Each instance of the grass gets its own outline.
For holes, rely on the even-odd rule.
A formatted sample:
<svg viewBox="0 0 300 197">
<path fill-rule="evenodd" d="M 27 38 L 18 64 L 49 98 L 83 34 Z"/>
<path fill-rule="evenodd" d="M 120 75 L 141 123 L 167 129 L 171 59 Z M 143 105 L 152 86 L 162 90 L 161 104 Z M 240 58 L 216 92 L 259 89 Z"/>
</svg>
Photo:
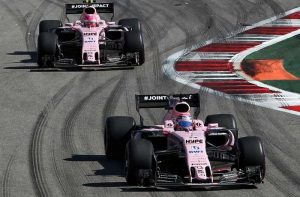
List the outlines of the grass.
<svg viewBox="0 0 300 197">
<path fill-rule="evenodd" d="M 251 54 L 245 58 L 245 60 L 274 59 L 283 59 L 284 61 L 284 66 L 287 71 L 295 76 L 299 77 L 300 79 L 300 35 L 298 35 L 270 46 Z M 274 80 L 270 81 L 263 81 L 263 83 L 279 88 L 285 90 L 292 92 L 300 93 L 300 80 Z"/>
</svg>

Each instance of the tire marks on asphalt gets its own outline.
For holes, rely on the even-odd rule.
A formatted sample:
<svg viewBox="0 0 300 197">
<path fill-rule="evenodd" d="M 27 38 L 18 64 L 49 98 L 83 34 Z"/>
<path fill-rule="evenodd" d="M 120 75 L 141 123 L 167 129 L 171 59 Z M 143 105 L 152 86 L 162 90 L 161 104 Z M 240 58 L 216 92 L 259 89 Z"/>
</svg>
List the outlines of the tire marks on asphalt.
<svg viewBox="0 0 300 197">
<path fill-rule="evenodd" d="M 120 79 L 114 88 L 111 92 L 109 96 L 106 101 L 105 106 L 103 110 L 103 114 L 102 125 L 104 126 L 107 117 L 113 115 L 114 112 L 116 108 L 116 106 L 125 90 L 125 84 L 127 83 L 126 81 L 128 80 L 126 71 L 123 71 L 123 74 L 119 77 L 121 77 Z M 127 101 L 126 102 L 128 105 Z"/>
<path fill-rule="evenodd" d="M 239 122 L 245 122 L 245 124 L 249 125 L 250 129 L 242 129 L 244 125 L 240 125 L 242 130 L 249 136 L 255 135 L 260 137 L 263 141 L 265 150 L 266 158 L 268 160 L 272 163 L 267 165 L 266 180 L 272 184 L 278 191 L 284 195 L 294 197 L 298 196 L 299 188 L 297 194 L 289 185 L 287 188 L 286 184 L 282 184 L 282 177 L 290 182 L 295 186 L 299 185 L 299 177 L 289 167 L 288 163 L 278 154 L 278 150 L 288 158 L 295 159 L 293 158 L 294 154 L 289 152 L 289 147 L 290 143 L 286 143 L 283 141 L 278 142 L 276 139 L 277 134 L 273 137 L 268 135 L 268 130 L 272 130 L 274 134 L 282 132 L 280 128 L 275 126 L 277 125 L 276 121 L 270 118 L 269 115 L 266 115 L 263 120 L 260 120 L 261 123 L 270 122 L 269 126 L 260 124 L 257 124 L 257 122 L 255 114 L 260 111 L 258 106 L 254 106 L 248 107 L 244 106 L 247 110 L 240 108 L 236 108 L 238 113 L 244 115 L 242 118 L 237 116 L 235 117 L 241 121 Z M 269 172 L 268 167 L 272 165 L 276 169 Z M 268 114 L 269 109 L 267 109 L 266 114 Z M 281 175 L 276 173 L 280 171 Z M 246 104 L 247 106 L 252 104 Z"/>
<path fill-rule="evenodd" d="M 34 14 L 29 24 L 28 23 L 28 28 L 26 32 L 26 44 L 28 51 L 36 51 L 36 44 L 35 33 L 39 24 L 40 20 L 44 14 L 44 12 L 49 5 L 54 4 L 61 8 L 62 8 L 62 13 L 64 12 L 63 5 L 62 3 L 57 3 L 56 1 L 44 0 L 34 13 Z M 63 19 L 65 15 L 61 14 L 61 18 L 59 19 Z"/>
<path fill-rule="evenodd" d="M 10 177 L 11 179 L 10 175 L 11 169 L 16 157 L 16 151 L 14 151 L 12 155 L 10 157 L 7 165 L 5 170 L 2 182 L 2 196 L 5 197 L 10 197 L 10 184 L 11 182 Z"/>
<path fill-rule="evenodd" d="M 117 75 L 117 76 L 111 78 L 90 92 L 87 96 L 80 100 L 72 110 L 68 114 L 64 122 L 63 127 L 61 131 L 61 142 L 62 146 L 60 150 L 65 153 L 71 156 L 74 154 L 77 154 L 81 152 L 76 145 L 73 137 L 75 129 L 74 128 L 76 123 L 80 123 L 79 119 L 81 115 L 91 103 L 90 102 L 97 98 L 105 88 L 109 88 L 113 82 L 117 81 L 117 79 L 121 76 Z M 75 168 L 72 168 L 72 172 L 81 178 L 80 179 L 76 179 L 67 175 L 64 169 L 67 169 L 62 162 L 65 161 L 58 160 L 57 154 L 55 153 L 54 149 L 56 148 L 52 147 L 52 158 L 51 158 L 54 171 L 60 187 L 66 196 L 85 196 L 80 188 L 76 187 L 76 185 L 80 185 L 86 182 L 91 182 L 86 174 L 88 174 L 87 169 L 89 168 L 84 168 L 81 164 L 73 163 Z M 88 139 L 82 139 L 81 142 L 88 142 Z M 52 142 L 53 146 L 56 144 Z"/>
<path fill-rule="evenodd" d="M 61 133 L 61 137 L 63 146 L 62 148 L 71 154 L 74 154 L 78 152 L 78 149 L 75 144 L 73 138 L 72 140 L 73 133 L 72 135 L 74 125 L 77 121 L 78 117 L 85 109 L 90 102 L 90 101 L 96 97 L 106 88 L 110 87 L 113 82 L 118 81 L 116 80 L 120 78 L 120 74 L 111 78 L 93 90 L 76 105 L 68 115 L 64 123 L 64 125 L 63 129 Z M 124 82 L 124 77 L 122 77 L 119 81 L 116 86 L 117 86 L 112 93 L 113 96 L 108 98 L 107 101 L 108 101 L 105 106 L 107 106 L 108 106 L 115 101 L 116 97 L 114 96 L 118 96 L 122 95 L 118 93 L 122 87 L 122 85 Z M 107 108 L 108 107 L 105 107 L 104 110 Z M 111 109 L 115 108 L 111 107 Z"/>
<path fill-rule="evenodd" d="M 48 119 L 57 106 L 61 101 L 73 87 L 76 77 L 74 77 L 56 93 L 43 109 L 40 113 L 34 126 L 30 144 L 29 157 L 30 169 L 30 173 L 35 192 L 37 196 L 51 196 L 51 191 L 47 184 L 46 178 L 44 173 L 43 166 L 42 156 L 43 142 L 44 141 L 43 137 L 45 129 L 47 126 Z"/>
</svg>

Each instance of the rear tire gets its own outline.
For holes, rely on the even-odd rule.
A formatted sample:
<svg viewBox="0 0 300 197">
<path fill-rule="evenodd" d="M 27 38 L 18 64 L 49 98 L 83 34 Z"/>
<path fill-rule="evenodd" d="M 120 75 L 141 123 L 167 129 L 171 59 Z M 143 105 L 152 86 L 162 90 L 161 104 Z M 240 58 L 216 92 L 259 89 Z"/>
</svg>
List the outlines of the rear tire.
<svg viewBox="0 0 300 197">
<path fill-rule="evenodd" d="M 218 123 L 218 126 L 221 127 L 225 127 L 226 129 L 230 129 L 233 133 L 236 140 L 238 139 L 238 133 L 237 124 L 235 118 L 232 114 L 213 114 L 215 115 L 210 115 L 206 117 L 205 122 L 205 126 L 206 126 L 211 123 Z"/>
<path fill-rule="evenodd" d="M 138 62 L 134 62 L 137 63 L 139 64 L 137 65 L 142 65 L 145 61 L 145 56 L 144 45 L 143 41 L 142 30 L 140 21 L 136 18 L 129 18 L 127 19 L 121 19 L 118 24 L 126 27 L 130 27 L 131 29 L 131 31 L 127 32 L 125 32 L 125 37 L 124 50 L 125 54 L 128 53 L 138 53 Z"/>
<path fill-rule="evenodd" d="M 58 39 L 56 34 L 48 32 L 44 32 L 40 34 L 39 34 L 38 38 L 37 57 L 37 63 L 39 67 L 53 67 L 56 57 L 57 41 Z"/>
<path fill-rule="evenodd" d="M 135 139 L 137 140 L 132 140 L 128 142 L 126 149 L 126 155 L 125 174 L 126 180 L 129 185 L 149 185 L 153 184 L 153 172 L 154 174 L 153 169 L 154 149 L 152 144 L 150 141 L 143 139 Z M 148 177 L 139 177 L 138 174 L 141 170 L 148 171 L 146 172 L 150 173 Z"/>
<path fill-rule="evenodd" d="M 240 153 L 239 162 L 239 168 L 245 171 L 245 168 L 250 166 L 260 166 L 261 176 L 257 178 L 261 180 L 256 181 L 260 182 L 264 179 L 265 175 L 266 168 L 265 161 L 265 155 L 263 146 L 260 138 L 255 136 L 247 136 L 249 137 L 244 137 L 239 139 L 238 141 L 238 145 Z"/>
<path fill-rule="evenodd" d="M 106 119 L 106 123 L 104 136 L 104 140 L 106 157 L 110 159 L 123 159 L 124 157 L 125 152 L 126 144 L 130 139 L 131 135 L 130 131 L 135 127 L 135 122 L 133 118 L 132 117 L 122 116 L 112 116 L 114 117 L 109 117 Z"/>
<path fill-rule="evenodd" d="M 55 32 L 55 29 L 62 26 L 62 22 L 58 20 L 44 20 L 40 22 L 39 25 L 39 33 L 48 32 Z"/>
</svg>

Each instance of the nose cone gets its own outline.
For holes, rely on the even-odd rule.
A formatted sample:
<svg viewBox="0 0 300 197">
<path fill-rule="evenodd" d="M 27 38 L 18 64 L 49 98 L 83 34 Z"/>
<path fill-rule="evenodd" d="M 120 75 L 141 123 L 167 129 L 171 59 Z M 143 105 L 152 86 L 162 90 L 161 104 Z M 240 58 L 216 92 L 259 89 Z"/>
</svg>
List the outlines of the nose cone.
<svg viewBox="0 0 300 197">
<path fill-rule="evenodd" d="M 175 111 L 179 113 L 186 113 L 190 112 L 190 107 L 188 103 L 184 102 L 181 102 L 177 103 L 175 107 Z"/>
</svg>

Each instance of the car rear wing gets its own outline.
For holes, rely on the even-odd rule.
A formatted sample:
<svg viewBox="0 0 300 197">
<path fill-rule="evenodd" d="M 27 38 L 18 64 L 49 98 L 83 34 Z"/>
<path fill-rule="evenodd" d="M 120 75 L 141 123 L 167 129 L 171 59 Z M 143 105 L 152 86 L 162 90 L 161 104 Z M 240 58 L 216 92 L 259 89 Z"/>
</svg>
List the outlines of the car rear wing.
<svg viewBox="0 0 300 197">
<path fill-rule="evenodd" d="M 179 101 L 183 101 L 187 102 L 190 106 L 191 107 L 200 107 L 200 103 L 199 94 L 179 94 L 169 95 L 165 95 L 159 94 L 161 95 L 137 95 L 135 96 L 136 102 L 136 108 L 138 112 L 140 108 L 161 108 L 170 109 L 170 100 L 173 99 L 179 99 Z"/>
<path fill-rule="evenodd" d="M 81 4 L 66 4 L 65 6 L 66 10 L 66 14 L 81 14 L 86 7 L 90 6 L 95 7 L 95 8 L 98 13 L 114 13 L 114 4 L 112 3 L 85 3 Z"/>
<path fill-rule="evenodd" d="M 197 118 L 200 112 L 200 100 L 198 92 L 197 94 L 184 94 L 164 95 L 161 94 L 157 95 L 135 95 L 136 103 L 136 109 L 140 116 L 140 124 L 143 125 L 143 118 L 140 113 L 139 109 L 142 108 L 157 108 L 172 109 L 172 101 L 176 100 L 183 101 L 187 102 L 190 106 L 191 107 L 196 107 L 196 109 L 194 113 L 194 117 Z"/>
</svg>

